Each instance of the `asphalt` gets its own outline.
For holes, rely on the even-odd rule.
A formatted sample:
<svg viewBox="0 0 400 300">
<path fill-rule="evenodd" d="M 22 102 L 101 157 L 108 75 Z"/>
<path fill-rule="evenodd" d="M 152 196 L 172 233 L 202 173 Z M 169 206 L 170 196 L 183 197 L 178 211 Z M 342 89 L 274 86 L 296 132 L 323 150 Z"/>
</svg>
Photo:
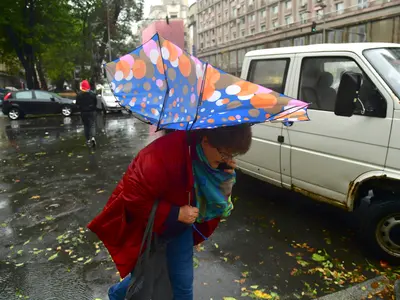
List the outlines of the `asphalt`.
<svg viewBox="0 0 400 300">
<path fill-rule="evenodd" d="M 137 152 L 156 137 L 148 127 L 126 114 L 118 115 L 97 116 L 98 148 L 92 152 L 84 145 L 83 130 L 79 117 L 64 118 L 57 116 L 11 121 L 0 115 L 0 300 L 21 299 L 47 300 L 94 299 L 107 299 L 106 292 L 109 286 L 120 279 L 109 256 L 94 235 L 86 230 L 85 226 L 102 208 L 128 165 Z M 354 228 L 354 216 L 337 209 L 268 185 L 239 173 L 237 185 L 234 190 L 235 209 L 231 217 L 222 223 L 212 238 L 196 250 L 195 261 L 195 299 L 244 299 L 251 297 L 261 299 L 310 299 L 326 295 L 375 277 L 383 270 L 379 263 L 370 258 L 356 239 Z"/>
</svg>

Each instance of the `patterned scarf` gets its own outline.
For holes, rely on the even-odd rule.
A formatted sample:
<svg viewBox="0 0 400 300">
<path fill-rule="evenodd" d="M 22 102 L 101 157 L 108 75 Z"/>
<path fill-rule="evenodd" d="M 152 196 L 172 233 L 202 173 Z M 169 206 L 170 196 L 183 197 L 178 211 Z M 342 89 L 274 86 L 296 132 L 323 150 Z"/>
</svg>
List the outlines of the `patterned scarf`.
<svg viewBox="0 0 400 300">
<path fill-rule="evenodd" d="M 199 208 L 199 216 L 196 221 L 199 223 L 205 222 L 212 219 L 220 217 L 226 217 L 230 215 L 233 208 L 233 204 L 231 200 L 231 194 L 232 188 L 236 180 L 236 173 L 230 174 L 222 170 L 212 168 L 207 160 L 200 144 L 196 145 L 196 151 L 198 159 L 193 159 L 194 187 L 197 207 Z"/>
</svg>

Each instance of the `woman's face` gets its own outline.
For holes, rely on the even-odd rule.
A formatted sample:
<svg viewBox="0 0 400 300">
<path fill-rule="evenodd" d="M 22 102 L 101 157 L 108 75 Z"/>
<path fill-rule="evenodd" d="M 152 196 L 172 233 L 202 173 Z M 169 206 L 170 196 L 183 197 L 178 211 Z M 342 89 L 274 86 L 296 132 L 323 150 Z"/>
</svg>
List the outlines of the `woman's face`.
<svg viewBox="0 0 400 300">
<path fill-rule="evenodd" d="M 227 149 L 221 148 L 216 148 L 211 145 L 208 141 L 207 137 L 203 137 L 201 144 L 202 145 L 203 151 L 211 167 L 216 168 L 222 163 L 226 163 L 229 164 L 232 162 L 235 155 L 232 153 Z"/>
</svg>

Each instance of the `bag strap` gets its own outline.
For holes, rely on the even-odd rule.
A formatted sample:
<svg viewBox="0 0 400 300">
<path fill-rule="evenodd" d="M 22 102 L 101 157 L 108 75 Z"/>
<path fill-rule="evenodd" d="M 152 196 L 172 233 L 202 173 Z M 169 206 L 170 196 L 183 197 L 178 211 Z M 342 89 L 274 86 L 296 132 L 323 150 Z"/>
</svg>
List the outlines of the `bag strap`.
<svg viewBox="0 0 400 300">
<path fill-rule="evenodd" d="M 153 231 L 155 216 L 159 201 L 160 200 L 156 200 L 154 204 L 150 213 L 147 225 L 145 230 L 140 249 L 139 253 L 139 257 L 142 253 L 143 247 L 147 240 L 146 248 L 146 252 L 145 257 L 148 258 L 150 252 L 150 248 L 152 239 L 152 235 Z"/>
</svg>

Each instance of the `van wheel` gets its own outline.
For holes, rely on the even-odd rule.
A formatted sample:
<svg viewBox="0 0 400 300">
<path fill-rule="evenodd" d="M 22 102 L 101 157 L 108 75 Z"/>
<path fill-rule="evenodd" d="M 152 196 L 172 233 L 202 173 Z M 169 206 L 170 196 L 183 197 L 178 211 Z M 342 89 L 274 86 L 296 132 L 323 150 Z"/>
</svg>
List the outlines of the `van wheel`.
<svg viewBox="0 0 400 300">
<path fill-rule="evenodd" d="M 72 112 L 72 108 L 69 106 L 66 105 L 61 108 L 61 113 L 64 117 L 68 117 L 71 116 Z"/>
<path fill-rule="evenodd" d="M 8 113 L 8 117 L 12 120 L 16 120 L 22 118 L 23 116 L 23 115 L 19 109 L 17 108 L 11 108 Z"/>
<path fill-rule="evenodd" d="M 378 259 L 384 260 L 393 265 L 397 265 L 400 264 L 400 200 L 392 200 L 382 201 L 371 199 L 372 200 L 367 213 L 361 221 L 364 224 L 361 229 L 362 235 L 370 250 L 376 255 Z"/>
</svg>

